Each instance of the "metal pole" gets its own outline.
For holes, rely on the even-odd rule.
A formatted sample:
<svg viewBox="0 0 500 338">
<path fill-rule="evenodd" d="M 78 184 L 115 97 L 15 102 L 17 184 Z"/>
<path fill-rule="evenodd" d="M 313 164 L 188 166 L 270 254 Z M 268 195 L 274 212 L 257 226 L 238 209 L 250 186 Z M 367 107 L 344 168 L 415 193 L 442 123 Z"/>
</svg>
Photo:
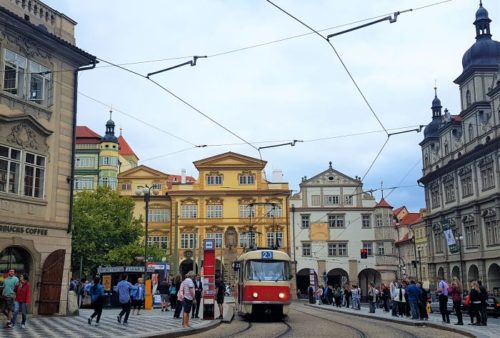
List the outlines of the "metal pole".
<svg viewBox="0 0 500 338">
<path fill-rule="evenodd" d="M 415 265 L 414 265 L 416 277 L 417 281 L 419 281 L 419 277 L 417 264 L 416 259 L 417 261 L 417 253 L 416 244 L 415 233 L 412 227 L 410 225 L 409 228 L 411 230 L 412 234 L 412 238 L 414 249 Z"/>
<path fill-rule="evenodd" d="M 458 238 L 459 245 L 460 259 L 460 267 L 462 280 L 462 284 L 463 288 L 462 292 L 464 292 L 467 285 L 465 280 L 463 258 L 463 253 L 462 244 L 463 236 L 459 235 Z"/>
<path fill-rule="evenodd" d="M 175 202 L 175 215 L 176 213 L 175 220 L 175 230 L 174 253 L 173 266 L 172 268 L 175 274 L 179 273 L 178 272 L 178 259 L 179 261 L 178 252 L 178 224 L 179 220 L 178 207 L 178 202 Z"/>
<path fill-rule="evenodd" d="M 421 248 L 419 248 L 418 251 L 418 259 L 420 274 L 420 279 L 422 280 L 419 280 L 423 283 L 422 267 L 421 256 Z"/>
<path fill-rule="evenodd" d="M 148 218 L 149 208 L 150 192 L 151 188 L 146 185 L 146 187 L 148 190 L 148 192 L 144 191 L 145 211 L 145 244 L 144 253 L 145 259 L 144 257 L 145 262 L 144 273 L 144 281 L 145 281 L 147 277 L 148 257 L 148 228 L 149 216 Z"/>
</svg>

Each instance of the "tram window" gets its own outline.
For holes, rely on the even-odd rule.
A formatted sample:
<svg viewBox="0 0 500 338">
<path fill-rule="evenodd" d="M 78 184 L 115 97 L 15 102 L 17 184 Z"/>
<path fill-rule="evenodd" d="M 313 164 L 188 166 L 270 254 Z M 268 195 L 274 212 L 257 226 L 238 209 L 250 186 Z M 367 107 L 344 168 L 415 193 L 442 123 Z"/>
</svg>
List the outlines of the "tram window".
<svg viewBox="0 0 500 338">
<path fill-rule="evenodd" d="M 290 275 L 288 262 L 280 261 L 248 261 L 246 265 L 246 276 L 247 280 L 271 281 L 288 280 Z"/>
</svg>

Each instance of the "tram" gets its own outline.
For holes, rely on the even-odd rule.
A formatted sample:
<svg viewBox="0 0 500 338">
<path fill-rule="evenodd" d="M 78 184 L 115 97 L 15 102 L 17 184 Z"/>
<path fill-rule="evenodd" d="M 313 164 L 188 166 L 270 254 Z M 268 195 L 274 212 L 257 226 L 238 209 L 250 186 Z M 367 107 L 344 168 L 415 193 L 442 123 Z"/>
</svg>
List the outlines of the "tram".
<svg viewBox="0 0 500 338">
<path fill-rule="evenodd" d="M 289 307 L 291 299 L 291 281 L 292 277 L 290 263 L 291 259 L 287 254 L 281 251 L 260 249 L 247 252 L 243 254 L 233 263 L 233 267 L 236 272 L 237 279 L 235 291 L 235 303 L 238 314 L 242 316 L 253 315 L 261 315 L 281 317 L 288 314 Z"/>
</svg>

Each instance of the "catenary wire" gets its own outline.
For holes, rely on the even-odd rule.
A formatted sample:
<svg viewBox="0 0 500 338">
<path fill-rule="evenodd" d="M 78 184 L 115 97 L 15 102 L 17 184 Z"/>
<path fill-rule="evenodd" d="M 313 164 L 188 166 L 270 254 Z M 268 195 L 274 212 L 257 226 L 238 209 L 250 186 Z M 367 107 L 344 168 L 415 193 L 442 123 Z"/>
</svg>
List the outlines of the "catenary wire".
<svg viewBox="0 0 500 338">
<path fill-rule="evenodd" d="M 412 166 L 406 173 L 397 185 L 401 185 L 410 174 L 417 165 L 421 163 L 421 162 L 420 158 L 419 160 L 412 165 Z M 396 189 L 392 189 L 386 196 L 387 197 L 389 197 L 395 190 Z"/>
<path fill-rule="evenodd" d="M 262 160 L 262 156 L 260 150 L 252 144 L 228 128 L 223 125 L 188 102 L 168 89 L 164 86 L 160 84 L 156 81 L 144 75 L 112 62 L 99 58 L 98 60 L 114 66 L 125 71 L 145 79 L 151 82 L 161 89 L 181 102 L 196 112 L 212 122 L 247 144 L 256 150 L 259 154 Z"/>
</svg>

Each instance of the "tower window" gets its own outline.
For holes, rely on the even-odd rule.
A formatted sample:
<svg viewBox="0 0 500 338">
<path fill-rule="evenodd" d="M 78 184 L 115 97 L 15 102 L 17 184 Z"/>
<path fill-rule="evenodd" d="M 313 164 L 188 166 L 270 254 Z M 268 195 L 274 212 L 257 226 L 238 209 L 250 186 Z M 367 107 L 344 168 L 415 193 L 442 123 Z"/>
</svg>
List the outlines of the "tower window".
<svg viewBox="0 0 500 338">
<path fill-rule="evenodd" d="M 472 101 L 471 103 L 471 94 L 470 90 L 467 90 L 466 95 L 466 105 L 467 107 L 471 105 Z"/>
</svg>

